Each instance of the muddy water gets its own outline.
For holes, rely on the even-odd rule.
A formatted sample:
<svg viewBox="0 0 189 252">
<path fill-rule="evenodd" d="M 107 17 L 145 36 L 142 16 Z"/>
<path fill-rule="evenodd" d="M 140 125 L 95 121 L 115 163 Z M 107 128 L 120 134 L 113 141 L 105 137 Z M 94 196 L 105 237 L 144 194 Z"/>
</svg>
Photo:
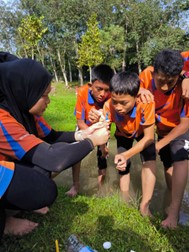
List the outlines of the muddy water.
<svg viewBox="0 0 189 252">
<path fill-rule="evenodd" d="M 80 191 L 83 194 L 88 195 L 99 194 L 97 180 L 97 170 L 96 163 L 97 165 L 96 155 L 96 151 L 94 150 L 82 161 L 82 165 L 80 177 L 80 182 L 81 186 Z M 103 196 L 109 195 L 110 193 L 119 191 L 119 176 L 113 162 L 114 156 L 116 153 L 116 142 L 114 138 L 110 139 L 109 148 L 108 166 L 106 180 L 102 191 L 100 195 Z M 151 204 L 151 212 L 155 211 L 160 213 L 164 213 L 164 209 L 165 205 L 167 192 L 166 187 L 163 170 L 163 166 L 158 157 L 157 162 L 157 177 L 156 184 Z M 141 169 L 141 164 L 139 154 L 132 159 L 131 178 L 130 191 L 133 202 L 137 202 L 141 194 L 141 179 L 140 175 Z M 188 182 L 186 188 L 180 213 L 180 223 L 183 224 L 189 223 L 189 177 Z M 63 186 L 71 187 L 72 183 L 72 173 L 71 169 L 67 169 L 55 178 L 58 185 Z"/>
</svg>

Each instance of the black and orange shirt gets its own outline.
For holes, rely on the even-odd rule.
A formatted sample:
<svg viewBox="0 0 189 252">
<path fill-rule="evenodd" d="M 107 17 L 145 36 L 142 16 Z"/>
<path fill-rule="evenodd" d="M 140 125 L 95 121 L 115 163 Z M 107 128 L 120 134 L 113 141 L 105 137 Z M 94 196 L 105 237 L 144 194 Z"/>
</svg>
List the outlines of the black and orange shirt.
<svg viewBox="0 0 189 252">
<path fill-rule="evenodd" d="M 0 199 L 3 196 L 7 189 L 12 179 L 14 172 L 14 167 L 15 169 L 14 165 L 15 166 L 13 162 L 0 161 Z"/>
<path fill-rule="evenodd" d="M 77 99 L 74 114 L 75 115 L 77 120 L 84 120 L 87 125 L 90 126 L 91 124 L 91 122 L 89 120 L 89 113 L 92 108 L 94 108 L 98 110 L 103 108 L 104 101 L 103 103 L 97 103 L 94 99 L 91 93 L 91 91 L 88 84 L 85 84 L 85 85 L 78 88 L 77 95 Z"/>
<path fill-rule="evenodd" d="M 189 51 L 184 51 L 186 52 L 182 52 L 181 54 L 184 60 L 184 66 L 183 70 L 185 71 L 189 71 Z"/>
<path fill-rule="evenodd" d="M 111 102 L 111 98 L 104 104 L 103 111 L 104 115 L 106 115 L 106 118 L 110 120 L 110 123 L 113 122 L 116 124 L 116 130 L 115 135 L 118 136 L 122 136 L 128 138 L 134 138 L 138 137 L 143 134 L 144 126 L 149 126 L 155 123 L 155 106 L 154 102 L 152 102 L 148 104 L 144 104 L 140 102 L 135 104 L 135 105 L 131 111 L 123 116 L 118 114 L 113 107 Z"/>
<path fill-rule="evenodd" d="M 141 81 L 141 87 L 145 88 L 151 91 L 154 96 L 155 104 L 155 115 L 156 119 L 157 131 L 158 135 L 162 136 L 162 137 L 166 135 L 176 126 L 180 123 L 180 118 L 187 117 L 189 116 L 189 101 L 187 100 L 182 99 L 182 88 L 180 84 L 176 85 L 175 85 L 173 89 L 166 93 L 163 93 L 157 90 L 152 76 L 153 68 L 152 66 L 148 67 L 144 70 L 144 71 L 140 73 L 139 77 Z"/>
<path fill-rule="evenodd" d="M 35 146 L 43 142 L 40 138 L 44 138 L 46 136 L 51 132 L 51 128 L 42 117 L 35 117 L 37 132 L 38 130 L 38 137 L 27 132 L 23 125 L 16 121 L 14 117 L 12 117 L 10 113 L 2 109 L 0 109 L 0 161 L 3 160 L 21 160 L 26 153 Z"/>
</svg>

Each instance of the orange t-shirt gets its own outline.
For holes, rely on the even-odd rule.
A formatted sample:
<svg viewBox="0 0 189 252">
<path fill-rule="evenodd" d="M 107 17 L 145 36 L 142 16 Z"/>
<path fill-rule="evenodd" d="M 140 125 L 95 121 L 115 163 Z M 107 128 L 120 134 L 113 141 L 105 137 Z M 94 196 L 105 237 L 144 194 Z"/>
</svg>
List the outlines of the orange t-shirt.
<svg viewBox="0 0 189 252">
<path fill-rule="evenodd" d="M 7 189 L 12 179 L 14 172 L 15 166 L 13 162 L 0 161 L 0 198 L 1 198 Z"/>
<path fill-rule="evenodd" d="M 182 52 L 181 54 L 184 60 L 184 66 L 183 70 L 188 71 L 189 71 L 189 51 L 184 51 L 186 52 Z"/>
<path fill-rule="evenodd" d="M 91 91 L 88 84 L 85 84 L 85 85 L 78 88 L 77 93 L 77 99 L 74 114 L 76 117 L 76 119 L 80 119 L 85 121 L 85 122 L 89 127 L 91 124 L 91 122 L 89 120 L 89 113 L 92 108 L 94 108 L 98 110 L 103 108 L 103 105 L 105 101 L 101 103 L 97 103 L 94 99 L 91 93 Z M 107 100 L 109 97 L 106 99 Z"/>
<path fill-rule="evenodd" d="M 187 100 L 182 99 L 182 88 L 180 84 L 176 85 L 173 89 L 166 93 L 165 94 L 157 90 L 155 86 L 154 80 L 152 76 L 153 68 L 154 67 L 150 66 L 140 73 L 139 77 L 141 81 L 141 87 L 145 88 L 151 91 L 154 96 L 155 104 L 155 114 L 156 118 L 157 132 L 160 136 L 164 136 L 168 134 L 174 127 L 180 123 L 180 118 L 189 116 L 189 101 Z"/>
<path fill-rule="evenodd" d="M 112 105 L 111 101 L 111 97 L 104 105 L 103 110 L 104 115 L 111 121 L 109 122 L 114 122 L 116 125 L 116 130 L 115 135 L 118 136 L 122 136 L 128 138 L 135 138 L 140 136 L 143 132 L 143 126 L 149 126 L 155 123 L 155 106 L 154 102 L 147 104 L 141 103 L 143 102 L 136 103 L 132 110 L 129 113 L 122 116 L 117 113 Z"/>
<path fill-rule="evenodd" d="M 35 146 L 43 142 L 40 138 L 43 138 L 49 134 L 51 130 L 51 128 L 42 117 L 35 117 L 37 132 L 38 130 L 38 138 L 34 135 L 29 133 L 24 127 L 24 126 L 17 122 L 15 118 L 10 115 L 10 113 L 2 109 L 0 109 L 0 161 L 3 160 L 21 160 L 24 155 L 31 149 Z"/>
</svg>

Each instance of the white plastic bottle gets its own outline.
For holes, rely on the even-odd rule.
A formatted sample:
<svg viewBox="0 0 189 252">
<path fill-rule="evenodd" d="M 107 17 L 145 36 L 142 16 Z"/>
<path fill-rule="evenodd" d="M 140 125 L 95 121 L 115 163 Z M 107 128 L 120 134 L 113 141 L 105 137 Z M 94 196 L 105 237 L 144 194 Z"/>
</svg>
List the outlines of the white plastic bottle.
<svg viewBox="0 0 189 252">
<path fill-rule="evenodd" d="M 81 242 L 76 236 L 72 234 L 68 239 L 66 242 L 66 252 L 96 252 L 98 251 L 94 250 L 88 246 L 87 246 L 82 243 Z"/>
</svg>

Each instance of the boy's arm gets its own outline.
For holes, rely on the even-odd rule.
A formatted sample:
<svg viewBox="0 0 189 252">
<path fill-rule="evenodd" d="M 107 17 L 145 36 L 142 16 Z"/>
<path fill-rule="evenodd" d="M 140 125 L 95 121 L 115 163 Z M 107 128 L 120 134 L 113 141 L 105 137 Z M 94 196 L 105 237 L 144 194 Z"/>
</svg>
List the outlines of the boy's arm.
<svg viewBox="0 0 189 252">
<path fill-rule="evenodd" d="M 189 130 L 189 117 L 185 117 L 180 119 L 180 123 L 173 129 L 164 137 L 159 141 L 156 144 L 156 150 L 158 153 L 160 149 L 161 149 L 168 144 L 173 140 L 179 136 L 184 134 L 185 133 Z"/>
<path fill-rule="evenodd" d="M 188 99 L 189 99 L 189 72 L 187 71 L 182 71 L 180 76 L 182 80 L 182 85 L 181 83 L 182 87 L 182 94 L 183 98 Z"/>
<path fill-rule="evenodd" d="M 152 143 L 154 142 L 154 124 L 153 124 L 149 126 L 144 126 L 144 131 L 143 129 L 144 134 L 143 138 L 138 142 L 130 149 L 120 154 L 118 154 L 115 156 L 114 163 L 117 164 L 116 168 L 122 170 L 123 170 L 124 164 L 126 168 L 127 160 L 130 158 L 139 153 L 148 146 Z M 125 165 L 124 163 L 125 161 Z"/>
<path fill-rule="evenodd" d="M 88 128 L 88 126 L 85 122 L 85 121 L 81 119 L 77 119 L 77 125 L 80 130 L 84 130 L 84 129 Z"/>
</svg>

